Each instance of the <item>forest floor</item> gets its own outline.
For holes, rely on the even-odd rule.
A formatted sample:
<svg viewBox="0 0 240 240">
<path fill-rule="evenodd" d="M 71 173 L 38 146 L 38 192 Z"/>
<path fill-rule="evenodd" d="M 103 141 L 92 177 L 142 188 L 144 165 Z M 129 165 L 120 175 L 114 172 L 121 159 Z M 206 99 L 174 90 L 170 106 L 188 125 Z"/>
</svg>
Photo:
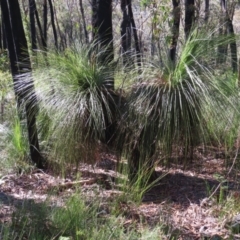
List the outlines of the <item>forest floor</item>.
<svg viewBox="0 0 240 240">
<path fill-rule="evenodd" d="M 180 161 L 167 167 L 157 167 L 156 170 L 159 176 L 164 176 L 156 185 L 144 194 L 140 204 L 135 204 L 130 201 L 119 201 L 119 210 L 125 218 L 124 225 L 128 226 L 132 224 L 135 226 L 141 221 L 145 221 L 150 228 L 155 226 L 160 223 L 164 223 L 166 235 L 166 239 L 171 239 L 171 236 L 179 236 L 173 239 L 205 239 L 202 237 L 220 236 L 224 239 L 230 239 L 230 231 L 227 225 L 234 216 L 225 205 L 228 197 L 237 201 L 240 201 L 239 175 L 238 171 L 231 167 L 225 168 L 226 156 L 222 150 L 215 148 L 209 149 L 203 153 L 200 147 L 194 153 L 194 160 L 185 167 Z M 94 165 L 86 164 L 82 164 L 77 168 L 68 171 L 68 175 L 63 178 L 58 176 L 49 170 L 45 172 L 38 170 L 34 170 L 30 173 L 26 174 L 8 174 L 0 178 L 0 223 L 4 224 L 10 222 L 12 213 L 18 208 L 24 204 L 38 204 L 42 202 L 48 201 L 58 206 L 63 206 L 65 199 L 76 191 L 76 186 L 81 186 L 81 191 L 86 196 L 92 199 L 96 197 L 101 197 L 104 214 L 109 214 L 109 208 L 108 203 L 122 193 L 116 183 L 116 178 L 122 177 L 116 170 L 117 161 L 115 155 L 105 154 L 101 154 L 101 159 Z M 237 158 L 233 156 L 231 161 L 236 161 Z M 238 239 L 237 235 L 232 239 Z M 77 177 L 80 173 L 81 177 Z"/>
</svg>

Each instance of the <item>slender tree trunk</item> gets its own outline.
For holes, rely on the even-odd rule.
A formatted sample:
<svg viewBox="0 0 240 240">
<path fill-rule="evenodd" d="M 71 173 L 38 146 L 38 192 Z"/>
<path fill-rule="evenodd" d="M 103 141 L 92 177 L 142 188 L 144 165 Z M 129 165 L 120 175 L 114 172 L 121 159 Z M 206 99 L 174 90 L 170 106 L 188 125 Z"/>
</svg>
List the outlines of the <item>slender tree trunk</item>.
<svg viewBox="0 0 240 240">
<path fill-rule="evenodd" d="M 14 88 L 16 97 L 18 104 L 19 116 L 20 114 L 20 107 L 24 105 L 26 114 L 28 135 L 30 148 L 30 152 L 31 160 L 35 163 L 38 168 L 43 168 L 42 158 L 40 154 L 37 129 L 36 124 L 36 118 L 34 108 L 37 107 L 31 103 L 34 101 L 36 101 L 35 94 L 31 94 L 31 97 L 27 96 L 29 92 L 34 93 L 34 86 L 32 81 L 31 72 L 31 67 L 29 55 L 27 49 L 27 43 L 26 38 L 24 32 L 18 0 L 0 0 L 1 7 L 4 25 L 5 25 L 6 33 L 7 45 L 10 59 L 10 63 L 14 84 Z M 23 73 L 24 71 L 28 76 L 27 82 L 20 88 L 16 86 L 18 80 L 19 82 L 18 76 Z"/>
<path fill-rule="evenodd" d="M 131 56 L 130 57 L 131 39 L 131 26 L 130 17 L 128 11 L 128 0 L 121 0 L 121 9 L 123 16 L 123 17 L 121 25 L 121 51 L 123 55 L 123 64 L 126 65 L 126 64 L 129 65 Z"/>
<path fill-rule="evenodd" d="M 36 4 L 35 7 L 35 16 L 38 28 L 40 33 L 41 40 L 41 44 L 45 50 L 46 47 L 46 42 L 43 35 L 43 31 L 42 29 L 40 20 L 38 12 L 36 8 Z M 35 2 L 34 3 L 35 5 Z"/>
<path fill-rule="evenodd" d="M 43 46 L 46 51 L 47 48 L 47 22 L 48 18 L 47 20 L 48 13 L 47 4 L 47 0 L 44 0 L 43 5 L 43 37 L 44 41 L 43 42 Z"/>
<path fill-rule="evenodd" d="M 231 40 L 230 44 L 231 58 L 232 69 L 235 74 L 238 70 L 238 64 L 237 51 L 237 47 L 235 35 L 233 26 L 232 19 L 231 20 L 229 16 L 228 17 L 227 21 L 228 33 L 232 39 Z"/>
<path fill-rule="evenodd" d="M 3 49 L 3 40 L 2 42 L 3 38 L 2 27 L 2 22 L 0 25 L 0 49 Z"/>
<path fill-rule="evenodd" d="M 29 14 L 30 22 L 31 36 L 31 40 L 32 50 L 36 50 L 37 48 L 37 42 L 36 33 L 35 20 L 35 16 L 34 18 L 35 14 L 36 8 L 35 0 L 29 0 Z"/>
<path fill-rule="evenodd" d="M 1 16 L 1 20 L 2 22 L 1 26 L 2 36 L 2 45 L 3 49 L 6 49 L 7 47 L 6 36 L 5 25 L 3 20 L 3 16 Z"/>
<path fill-rule="evenodd" d="M 176 51 L 179 34 L 180 18 L 180 1 L 178 0 L 172 0 L 173 8 L 173 22 L 172 33 L 172 37 L 170 49 L 169 55 L 170 53 L 170 59 L 171 59 L 173 63 L 175 63 L 176 55 Z"/>
<path fill-rule="evenodd" d="M 205 14 L 204 19 L 205 23 L 207 23 L 209 18 L 209 0 L 205 0 L 205 11 L 204 9 Z"/>
<path fill-rule="evenodd" d="M 93 13 L 92 17 L 93 31 L 93 37 L 96 42 L 97 39 L 97 44 L 99 45 L 101 53 L 101 60 L 103 64 L 110 63 L 112 63 L 114 59 L 113 39 L 112 18 L 112 0 L 98 0 L 98 3 L 94 0 L 92 2 L 92 7 Z M 114 78 L 110 78 L 105 80 L 105 86 L 109 89 L 114 89 Z"/>
<path fill-rule="evenodd" d="M 56 28 L 55 24 L 54 11 L 53 7 L 52 0 L 48 0 L 50 10 L 51 20 L 52 27 L 53 31 L 55 46 L 56 50 L 58 50 L 58 40 Z"/>
<path fill-rule="evenodd" d="M 98 15 L 97 8 L 98 10 L 97 0 L 93 0 L 91 1 L 92 13 L 92 17 L 91 22 L 92 20 L 92 38 L 93 42 L 96 42 L 97 40 L 98 24 Z"/>
<path fill-rule="evenodd" d="M 226 1 L 224 0 L 220 0 L 220 4 L 221 10 L 219 20 L 220 25 L 219 30 L 219 35 L 220 39 L 223 38 L 227 36 L 227 8 Z M 228 49 L 228 44 L 224 43 L 218 46 L 218 54 L 217 63 L 221 64 L 225 62 L 226 62 Z"/>
<path fill-rule="evenodd" d="M 158 14 L 157 13 L 157 5 L 156 0 L 154 0 L 152 4 L 153 4 L 152 9 L 153 7 L 152 11 L 152 15 L 154 16 L 152 16 L 151 27 L 151 54 L 152 58 L 154 56 L 157 49 L 156 48 L 156 42 L 158 41 L 158 37 L 157 37 L 159 30 L 158 32 L 157 25 L 158 25 L 157 22 L 158 22 L 157 19 Z"/>
<path fill-rule="evenodd" d="M 112 61 L 114 57 L 113 52 L 113 39 L 112 20 L 112 0 L 99 0 L 98 11 L 97 13 L 98 21 L 97 25 L 98 29 L 98 39 L 101 46 L 105 51 L 105 54 L 103 54 L 103 58 L 105 59 L 107 58 L 110 62 Z"/>
<path fill-rule="evenodd" d="M 185 24 L 184 28 L 186 40 L 188 38 L 194 22 L 195 10 L 195 0 L 185 0 Z"/>
<path fill-rule="evenodd" d="M 139 40 L 137 32 L 137 30 L 134 19 L 132 8 L 132 3 L 131 5 L 132 0 L 129 0 L 128 5 L 128 10 L 130 18 L 131 26 L 132 24 L 133 33 L 135 44 L 136 53 L 137 57 L 137 64 L 140 68 L 141 66 L 141 52 L 140 47 Z"/>
<path fill-rule="evenodd" d="M 88 31 L 87 32 L 86 22 L 84 10 L 82 0 L 79 0 L 80 9 L 82 17 L 84 31 L 86 44 L 90 43 L 89 42 Z"/>
</svg>

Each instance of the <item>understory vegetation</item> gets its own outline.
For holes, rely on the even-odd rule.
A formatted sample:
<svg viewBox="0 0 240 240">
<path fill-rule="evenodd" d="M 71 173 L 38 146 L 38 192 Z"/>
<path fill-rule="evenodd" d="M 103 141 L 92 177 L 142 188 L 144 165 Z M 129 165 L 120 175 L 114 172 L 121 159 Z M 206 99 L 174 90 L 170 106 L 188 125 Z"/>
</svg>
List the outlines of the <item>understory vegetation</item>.
<svg viewBox="0 0 240 240">
<path fill-rule="evenodd" d="M 131 1 L 126 5 L 116 3 L 116 14 L 113 18 L 113 25 L 117 26 L 120 13 L 129 14 L 128 32 L 123 33 L 124 22 L 113 31 L 110 41 L 101 31 L 102 25 L 95 26 L 91 19 L 91 6 L 81 1 L 78 13 L 69 4 L 61 6 L 56 0 L 54 9 L 59 40 L 57 45 L 54 29 L 48 29 L 48 47 L 44 46 L 40 32 L 37 46 L 33 46 L 30 16 L 25 15 L 28 4 L 22 0 L 21 10 L 23 26 L 28 49 L 21 49 L 22 61 L 12 63 L 9 38 L 6 51 L 1 45 L 0 59 L 0 239 L 57 239 L 61 240 L 116 239 L 235 239 L 240 234 L 239 149 L 240 144 L 239 75 L 238 57 L 239 31 L 231 32 L 229 27 L 235 17 L 238 21 L 237 2 L 231 0 L 227 10 L 212 2 L 212 12 L 203 18 L 203 5 L 194 3 L 194 21 L 181 26 L 175 11 L 180 9 L 179 1 L 173 1 L 173 12 L 169 2 L 134 1 L 133 6 L 147 19 L 135 25 L 130 7 Z M 40 155 L 40 166 L 33 158 L 34 150 Z M 189 190 L 195 193 L 185 195 L 181 192 L 184 187 Z M 83 23 L 77 25 L 74 18 L 83 17 Z M 218 21 L 217 14 L 229 14 Z M 26 58 L 31 63 L 31 67 L 26 67 Z M 7 27 L 2 5 L 2 16 Z M 17 64 L 17 74 L 12 71 Z M 38 9 L 43 5 L 36 1 Z M 39 143 L 32 139 L 35 134 Z M 232 7 L 237 13 L 231 15 Z M 151 31 L 151 40 L 147 34 Z M 122 34 L 118 40 L 116 34 Z M 189 7 L 184 5 L 184 11 Z M 81 3 L 84 7 L 86 18 Z"/>
</svg>

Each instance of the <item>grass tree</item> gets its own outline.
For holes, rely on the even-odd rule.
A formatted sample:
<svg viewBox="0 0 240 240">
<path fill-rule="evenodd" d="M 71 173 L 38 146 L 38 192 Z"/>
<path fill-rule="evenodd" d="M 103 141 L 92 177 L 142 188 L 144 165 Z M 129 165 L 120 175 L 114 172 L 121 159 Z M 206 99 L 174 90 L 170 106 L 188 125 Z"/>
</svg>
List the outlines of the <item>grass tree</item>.
<svg viewBox="0 0 240 240">
<path fill-rule="evenodd" d="M 105 80 L 114 75 L 107 63 L 102 65 L 101 52 L 98 56 L 93 50 L 95 46 L 78 46 L 73 49 L 69 49 L 62 53 L 48 53 L 48 58 L 47 65 L 44 59 L 44 55 L 39 55 L 37 61 L 38 65 L 34 72 L 37 97 L 39 101 L 40 111 L 39 123 L 41 128 L 42 139 L 48 142 L 48 147 L 51 147 L 51 152 L 57 161 L 76 162 L 82 160 L 90 159 L 94 160 L 96 152 L 100 142 L 110 144 L 114 137 L 115 120 L 119 114 L 118 107 L 118 94 L 111 89 L 107 88 L 105 84 Z"/>
<path fill-rule="evenodd" d="M 162 157 L 168 159 L 171 155 L 175 147 L 183 149 L 183 153 L 184 159 L 191 157 L 194 146 L 208 141 L 209 131 L 207 124 L 210 116 L 218 122 L 227 121 L 228 117 L 228 113 L 225 109 L 233 108 L 233 106 L 223 90 L 227 85 L 223 83 L 221 88 L 218 79 L 213 68 L 215 60 L 215 50 L 217 45 L 230 40 L 225 38 L 221 40 L 213 38 L 214 32 L 203 32 L 195 30 L 190 33 L 187 41 L 182 47 L 174 65 L 166 50 L 166 56 L 154 62 L 146 63 L 139 80 L 139 75 L 130 93 L 129 100 L 129 107 L 125 114 L 126 124 L 125 130 L 128 134 L 123 133 L 127 136 L 125 151 L 128 159 L 130 170 L 130 179 L 136 181 L 140 172 L 144 171 L 144 175 L 152 174 L 155 158 L 155 154 L 161 150 Z"/>
</svg>

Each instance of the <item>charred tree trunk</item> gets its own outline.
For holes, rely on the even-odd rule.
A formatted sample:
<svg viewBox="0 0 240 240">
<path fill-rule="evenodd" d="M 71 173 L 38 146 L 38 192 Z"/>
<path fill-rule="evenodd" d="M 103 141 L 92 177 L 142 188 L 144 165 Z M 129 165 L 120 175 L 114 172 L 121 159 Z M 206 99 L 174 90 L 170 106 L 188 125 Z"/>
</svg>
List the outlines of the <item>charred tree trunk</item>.
<svg viewBox="0 0 240 240">
<path fill-rule="evenodd" d="M 58 40 L 56 28 L 55 24 L 54 11 L 53 7 L 52 0 L 48 0 L 50 10 L 51 20 L 52 27 L 53 31 L 55 46 L 56 50 L 58 50 Z"/>
<path fill-rule="evenodd" d="M 220 24 L 219 31 L 219 35 L 220 39 L 226 37 L 227 35 L 227 7 L 226 2 L 225 0 L 221 0 L 220 3 L 221 10 L 220 14 L 220 18 L 219 22 Z M 223 43 L 218 46 L 218 54 L 217 63 L 221 64 L 226 62 L 227 57 L 228 45 L 227 43 Z"/>
<path fill-rule="evenodd" d="M 6 31 L 6 36 L 11 68 L 14 84 L 14 88 L 16 97 L 18 104 L 19 115 L 20 113 L 20 107 L 24 105 L 27 121 L 27 126 L 30 149 L 31 160 L 35 163 L 38 168 L 43 168 L 43 163 L 39 148 L 38 136 L 36 124 L 36 117 L 34 109 L 36 106 L 32 104 L 34 100 L 35 96 L 31 94 L 31 97 L 28 96 L 25 91 L 34 92 L 34 87 L 31 76 L 31 67 L 29 55 L 27 51 L 27 43 L 26 38 L 24 32 L 18 0 L 1 0 L 1 7 L 3 19 Z M 24 72 L 29 76 L 28 81 L 25 85 L 18 89 L 16 86 L 18 80 L 18 75 L 23 73 Z"/>
<path fill-rule="evenodd" d="M 92 0 L 91 4 L 92 8 L 92 20 L 91 18 L 92 22 L 92 38 L 93 42 L 96 42 L 97 40 L 98 23 L 98 11 L 97 13 L 98 8 L 97 4 L 97 0 Z"/>
<path fill-rule="evenodd" d="M 42 29 L 40 20 L 38 12 L 36 8 L 36 4 L 35 7 L 35 16 L 38 28 L 40 33 L 41 40 L 41 44 L 45 50 L 46 47 L 46 42 L 43 35 L 43 31 Z M 35 0 L 34 3 L 35 5 Z"/>
<path fill-rule="evenodd" d="M 180 18 L 180 1 L 178 0 L 172 0 L 173 8 L 173 22 L 172 33 L 172 37 L 170 49 L 169 54 L 170 54 L 170 58 L 173 63 L 175 63 L 176 55 L 176 51 L 179 34 Z"/>
<path fill-rule="evenodd" d="M 34 18 L 35 14 L 36 8 L 35 0 L 29 0 L 29 12 L 30 24 L 31 36 L 31 40 L 32 50 L 36 50 L 37 48 L 37 42 L 36 33 L 35 20 L 35 16 Z"/>
<path fill-rule="evenodd" d="M 2 27 L 2 22 L 0 25 L 0 49 L 3 49 L 3 40 L 2 42 L 3 38 Z"/>
<path fill-rule="evenodd" d="M 44 39 L 43 44 L 43 46 L 46 51 L 47 48 L 47 19 L 48 13 L 47 4 L 47 0 L 44 0 L 43 5 L 43 41 Z"/>
<path fill-rule="evenodd" d="M 204 9 L 205 14 L 204 19 L 205 23 L 207 23 L 209 18 L 209 0 L 205 0 L 205 11 Z"/>
<path fill-rule="evenodd" d="M 141 67 L 141 52 L 140 47 L 139 40 L 137 32 L 136 24 L 135 23 L 133 14 L 131 1 L 133 0 L 129 0 L 128 5 L 128 10 L 130 18 L 131 25 L 133 30 L 134 42 L 135 40 L 135 46 L 137 58 L 137 63 L 138 67 Z"/>
<path fill-rule="evenodd" d="M 231 58 L 232 69 L 235 74 L 238 70 L 238 64 L 237 51 L 237 47 L 235 35 L 233 25 L 232 20 L 228 15 L 227 23 L 228 33 L 230 36 L 231 40 L 230 44 Z"/>
<path fill-rule="evenodd" d="M 2 22 L 1 26 L 2 38 L 2 45 L 3 49 L 6 49 L 7 48 L 6 35 L 5 25 L 3 20 L 3 16 L 1 16 L 1 20 Z"/>
<path fill-rule="evenodd" d="M 101 46 L 105 51 L 103 55 L 103 59 L 104 59 L 108 58 L 109 62 L 113 61 L 114 56 L 113 53 L 113 40 L 112 21 L 112 0 L 99 0 L 98 10 L 97 14 L 98 20 L 97 24 L 98 32 L 98 40 Z"/>
<path fill-rule="evenodd" d="M 87 32 L 86 22 L 84 10 L 82 0 L 79 0 L 80 9 L 82 17 L 83 25 L 84 32 L 85 36 L 85 41 L 87 45 L 89 43 L 88 30 Z"/>
<path fill-rule="evenodd" d="M 112 0 L 98 0 L 96 3 L 96 0 L 92 0 L 92 7 L 93 13 L 92 17 L 93 31 L 93 38 L 100 49 L 101 53 L 100 57 L 100 61 L 104 64 L 111 63 L 113 63 L 114 58 L 113 39 L 112 18 Z M 105 80 L 105 86 L 109 89 L 113 90 L 114 88 L 114 78 L 110 78 Z"/>
<path fill-rule="evenodd" d="M 185 0 L 185 25 L 184 30 L 186 39 L 188 39 L 190 32 L 192 28 L 194 22 L 195 12 L 195 0 Z"/>
<path fill-rule="evenodd" d="M 121 0 L 121 9 L 123 16 L 122 22 L 121 25 L 121 51 L 123 55 L 123 64 L 125 65 L 129 65 L 131 56 L 130 57 L 131 41 L 131 26 L 130 17 L 128 11 L 128 0 Z"/>
</svg>

